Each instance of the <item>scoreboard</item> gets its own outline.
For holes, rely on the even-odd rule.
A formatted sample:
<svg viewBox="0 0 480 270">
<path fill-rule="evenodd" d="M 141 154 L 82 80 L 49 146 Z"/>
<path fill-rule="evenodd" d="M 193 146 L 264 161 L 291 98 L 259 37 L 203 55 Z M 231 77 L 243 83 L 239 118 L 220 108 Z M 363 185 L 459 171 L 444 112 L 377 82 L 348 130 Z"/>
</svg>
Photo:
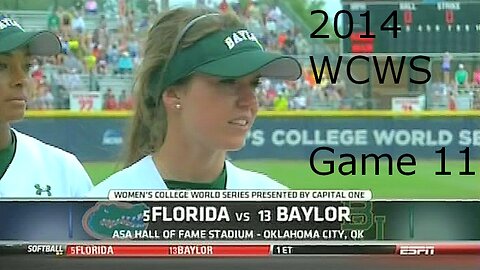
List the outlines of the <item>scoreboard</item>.
<svg viewBox="0 0 480 270">
<path fill-rule="evenodd" d="M 454 1 L 450 2 L 422 3 L 405 1 L 384 3 L 374 2 L 356 2 L 344 3 L 344 12 L 338 17 L 342 22 L 343 33 L 351 32 L 348 38 L 342 39 L 342 53 L 347 54 L 369 53 L 395 55 L 422 54 L 426 55 L 437 54 L 442 54 L 447 51 L 456 54 L 478 54 L 480 50 L 480 1 L 466 3 Z M 385 30 L 394 26 L 395 22 L 398 28 L 397 37 L 393 37 L 393 31 Z M 366 33 L 370 32 L 375 37 L 367 38 L 359 38 Z"/>
</svg>

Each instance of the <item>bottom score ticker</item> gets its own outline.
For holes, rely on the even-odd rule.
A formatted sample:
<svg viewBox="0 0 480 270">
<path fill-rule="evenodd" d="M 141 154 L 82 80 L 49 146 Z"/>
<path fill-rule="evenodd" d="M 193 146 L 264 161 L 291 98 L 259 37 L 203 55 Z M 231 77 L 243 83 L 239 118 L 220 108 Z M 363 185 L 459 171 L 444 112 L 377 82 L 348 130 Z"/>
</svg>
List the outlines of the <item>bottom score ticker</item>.
<svg viewBox="0 0 480 270">
<path fill-rule="evenodd" d="M 361 243 L 350 244 L 296 245 L 244 244 L 190 244 L 166 245 L 144 244 L 55 244 L 34 244 L 4 245 L 0 247 L 0 255 L 15 254 L 41 254 L 72 257 L 260 257 L 294 255 L 378 255 L 423 256 L 446 255 L 480 255 L 480 243 L 407 243 L 397 244 Z"/>
</svg>

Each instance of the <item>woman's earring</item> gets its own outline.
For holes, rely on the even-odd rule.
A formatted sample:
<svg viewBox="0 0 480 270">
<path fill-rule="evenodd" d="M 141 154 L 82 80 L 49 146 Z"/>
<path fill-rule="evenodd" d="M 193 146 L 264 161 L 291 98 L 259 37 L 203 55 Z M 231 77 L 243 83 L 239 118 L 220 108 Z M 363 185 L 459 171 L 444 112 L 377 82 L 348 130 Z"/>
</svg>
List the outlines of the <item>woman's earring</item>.
<svg viewBox="0 0 480 270">
<path fill-rule="evenodd" d="M 175 108 L 178 109 L 182 108 L 181 107 L 181 105 L 179 104 L 175 104 Z"/>
</svg>

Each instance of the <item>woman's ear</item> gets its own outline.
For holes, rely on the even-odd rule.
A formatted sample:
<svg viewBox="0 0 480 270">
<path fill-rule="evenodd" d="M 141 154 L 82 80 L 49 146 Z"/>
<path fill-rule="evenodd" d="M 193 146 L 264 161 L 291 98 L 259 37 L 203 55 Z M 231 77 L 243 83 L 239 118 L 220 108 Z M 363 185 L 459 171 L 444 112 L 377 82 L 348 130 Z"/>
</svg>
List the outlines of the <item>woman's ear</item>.
<svg viewBox="0 0 480 270">
<path fill-rule="evenodd" d="M 170 87 L 169 87 L 164 91 L 162 95 L 162 99 L 164 103 L 166 108 L 172 109 L 176 109 L 177 110 L 181 108 L 181 100 L 178 87 L 172 86 Z"/>
</svg>

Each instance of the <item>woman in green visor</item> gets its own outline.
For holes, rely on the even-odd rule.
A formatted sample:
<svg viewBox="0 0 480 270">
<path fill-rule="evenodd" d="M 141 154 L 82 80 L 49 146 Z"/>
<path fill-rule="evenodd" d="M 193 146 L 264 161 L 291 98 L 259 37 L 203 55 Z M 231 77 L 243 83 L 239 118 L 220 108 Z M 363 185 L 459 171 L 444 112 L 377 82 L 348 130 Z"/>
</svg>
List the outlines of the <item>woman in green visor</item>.
<svg viewBox="0 0 480 270">
<path fill-rule="evenodd" d="M 226 160 L 226 152 L 239 150 L 244 146 L 246 137 L 254 122 L 258 109 L 255 91 L 261 77 L 289 80 L 297 80 L 301 75 L 301 67 L 297 60 L 288 56 L 266 52 L 253 33 L 247 30 L 236 15 L 212 13 L 208 10 L 179 8 L 162 15 L 149 31 L 145 46 L 144 58 L 135 83 L 136 99 L 136 109 L 127 146 L 126 168 L 116 173 L 95 187 L 89 195 L 93 197 L 107 197 L 110 189 L 286 189 L 283 185 L 262 174 L 241 169 Z"/>
<path fill-rule="evenodd" d="M 32 55 L 49 56 L 61 53 L 61 46 L 60 42 L 54 33 L 46 31 L 36 32 L 27 32 L 13 19 L 0 14 L 0 198 L 30 198 L 37 199 L 48 198 L 83 197 L 91 189 L 92 185 L 90 178 L 76 157 L 71 154 L 42 142 L 10 127 L 12 123 L 23 119 L 29 94 L 30 84 L 29 68 Z"/>
</svg>

